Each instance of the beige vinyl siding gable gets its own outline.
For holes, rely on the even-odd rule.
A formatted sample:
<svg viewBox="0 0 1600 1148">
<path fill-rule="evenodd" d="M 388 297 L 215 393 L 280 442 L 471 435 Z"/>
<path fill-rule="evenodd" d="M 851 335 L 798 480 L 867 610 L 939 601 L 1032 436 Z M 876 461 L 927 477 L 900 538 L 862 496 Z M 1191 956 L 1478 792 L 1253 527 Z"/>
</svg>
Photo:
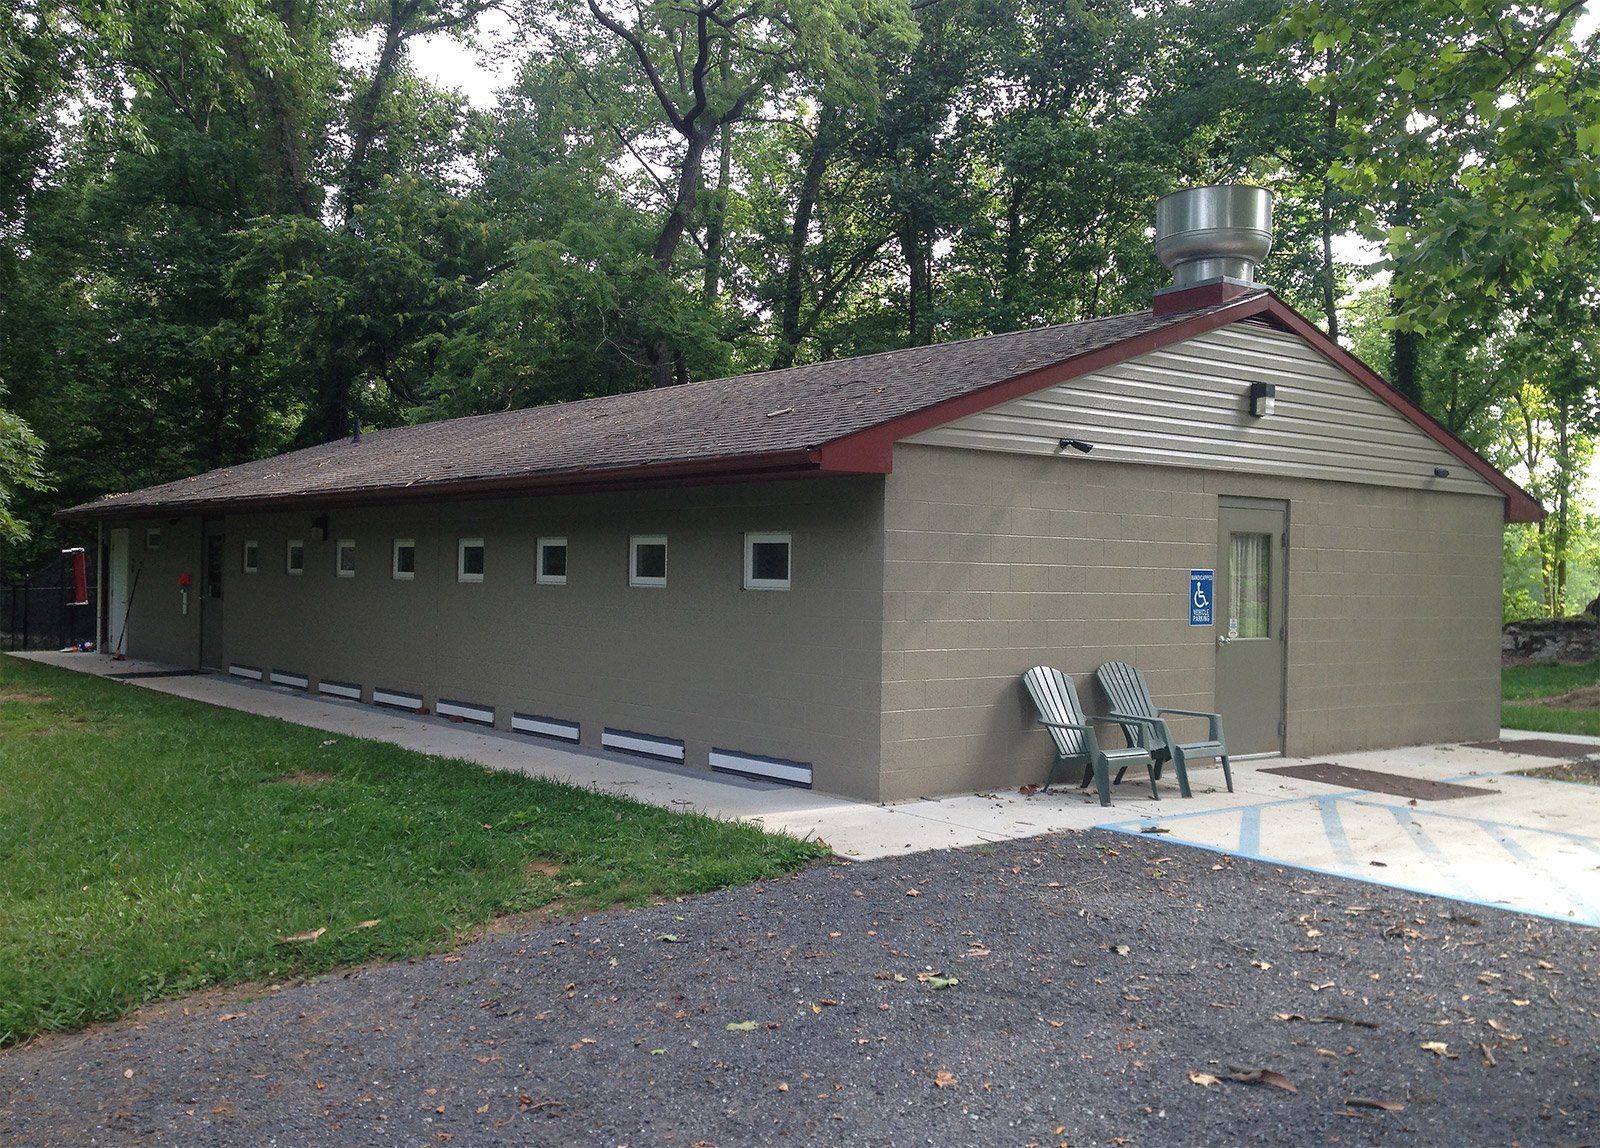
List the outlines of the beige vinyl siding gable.
<svg viewBox="0 0 1600 1148">
<path fill-rule="evenodd" d="M 1093 459 L 1500 497 L 1502 493 L 1299 336 L 1243 321 L 960 419 L 908 439 L 912 443 L 1039 455 L 1057 453 L 1060 437 L 1075 437 L 1094 444 Z M 1276 412 L 1257 419 L 1249 413 L 1249 389 L 1257 381 L 1276 385 Z M 1449 478 L 1435 477 L 1435 467 L 1447 468 Z"/>
</svg>

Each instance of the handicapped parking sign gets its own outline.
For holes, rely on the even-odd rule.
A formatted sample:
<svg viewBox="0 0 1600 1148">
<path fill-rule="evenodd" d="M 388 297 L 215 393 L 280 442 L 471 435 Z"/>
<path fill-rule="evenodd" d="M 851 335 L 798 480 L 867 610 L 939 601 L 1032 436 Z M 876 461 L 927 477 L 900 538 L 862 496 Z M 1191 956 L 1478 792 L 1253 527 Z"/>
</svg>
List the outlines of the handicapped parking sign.
<svg viewBox="0 0 1600 1148">
<path fill-rule="evenodd" d="M 1189 625 L 1194 626 L 1209 626 L 1213 624 L 1213 607 L 1214 569 L 1192 569 L 1189 573 Z"/>
</svg>

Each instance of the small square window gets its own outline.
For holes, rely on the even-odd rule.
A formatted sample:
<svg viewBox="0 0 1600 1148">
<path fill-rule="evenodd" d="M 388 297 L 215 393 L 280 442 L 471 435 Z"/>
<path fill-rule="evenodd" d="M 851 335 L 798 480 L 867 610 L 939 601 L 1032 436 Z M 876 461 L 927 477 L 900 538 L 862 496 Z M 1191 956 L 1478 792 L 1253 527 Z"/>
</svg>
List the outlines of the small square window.
<svg viewBox="0 0 1600 1148">
<path fill-rule="evenodd" d="M 286 547 L 286 572 L 290 575 L 301 575 L 304 571 L 305 552 L 303 540 L 288 540 Z"/>
<path fill-rule="evenodd" d="M 667 560 L 667 537 L 662 535 L 635 535 L 630 541 L 629 585 L 639 587 L 662 587 L 666 586 Z"/>
<path fill-rule="evenodd" d="M 159 527 L 148 527 L 146 531 L 146 548 L 152 550 L 157 550 L 161 548 L 162 538 L 162 529 Z"/>
<path fill-rule="evenodd" d="M 745 537 L 744 588 L 755 590 L 789 590 L 791 585 L 791 535 L 787 533 L 747 533 Z"/>
<path fill-rule="evenodd" d="M 259 542 L 255 540 L 245 540 L 243 544 L 243 562 L 242 567 L 243 573 L 250 574 L 258 573 L 259 567 Z"/>
<path fill-rule="evenodd" d="M 458 543 L 458 581 L 475 583 L 484 581 L 485 565 L 485 546 L 483 538 L 476 539 L 461 539 Z"/>
<path fill-rule="evenodd" d="M 539 538 L 537 545 L 537 565 L 536 580 L 538 584 L 555 585 L 565 585 L 567 581 L 567 538 Z"/>
<path fill-rule="evenodd" d="M 353 578 L 355 574 L 355 541 L 351 539 L 339 539 L 336 546 L 336 576 L 343 578 Z"/>
<path fill-rule="evenodd" d="M 392 572 L 394 580 L 414 580 L 416 568 L 416 545 L 414 539 L 395 539 L 393 543 Z"/>
</svg>

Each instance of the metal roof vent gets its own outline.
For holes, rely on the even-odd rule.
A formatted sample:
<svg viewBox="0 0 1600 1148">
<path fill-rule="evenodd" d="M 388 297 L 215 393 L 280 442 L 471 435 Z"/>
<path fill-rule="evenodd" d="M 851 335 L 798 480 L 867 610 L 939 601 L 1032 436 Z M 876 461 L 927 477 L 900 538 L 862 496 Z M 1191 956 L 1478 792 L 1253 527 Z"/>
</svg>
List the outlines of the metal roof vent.
<svg viewBox="0 0 1600 1148">
<path fill-rule="evenodd" d="M 1254 285 L 1256 272 L 1272 248 L 1272 193 L 1266 189 L 1241 183 L 1197 187 L 1173 192 L 1157 200 L 1155 252 L 1162 264 L 1174 273 L 1174 288 L 1185 288 L 1218 281 Z"/>
</svg>

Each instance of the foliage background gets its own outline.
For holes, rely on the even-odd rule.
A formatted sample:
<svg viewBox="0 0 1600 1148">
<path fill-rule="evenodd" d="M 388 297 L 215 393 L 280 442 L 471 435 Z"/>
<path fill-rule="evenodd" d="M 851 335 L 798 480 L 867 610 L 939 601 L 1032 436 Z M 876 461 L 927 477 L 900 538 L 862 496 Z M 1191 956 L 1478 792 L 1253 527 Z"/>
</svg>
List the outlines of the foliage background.
<svg viewBox="0 0 1600 1148">
<path fill-rule="evenodd" d="M 1507 613 L 1563 613 L 1596 593 L 1597 523 L 1583 486 L 1596 435 L 1596 331 L 1600 324 L 1600 104 L 1595 55 L 1575 34 L 1582 0 L 1505 5 L 1482 0 L 1164 0 L 639 0 L 17 0 L 0 15 L 0 576 L 19 574 L 68 539 L 49 515 L 63 505 L 346 434 L 352 417 L 375 426 L 563 400 L 1142 308 L 1165 279 L 1149 245 L 1154 198 L 1178 186 L 1234 178 L 1264 183 L 1278 194 L 1279 239 L 1266 276 L 1281 294 L 1542 498 L 1552 517 L 1506 534 Z M 429 80 L 414 58 L 420 45 L 474 40 L 488 24 L 515 29 L 495 50 L 515 63 L 513 84 L 487 109 Z"/>
</svg>

